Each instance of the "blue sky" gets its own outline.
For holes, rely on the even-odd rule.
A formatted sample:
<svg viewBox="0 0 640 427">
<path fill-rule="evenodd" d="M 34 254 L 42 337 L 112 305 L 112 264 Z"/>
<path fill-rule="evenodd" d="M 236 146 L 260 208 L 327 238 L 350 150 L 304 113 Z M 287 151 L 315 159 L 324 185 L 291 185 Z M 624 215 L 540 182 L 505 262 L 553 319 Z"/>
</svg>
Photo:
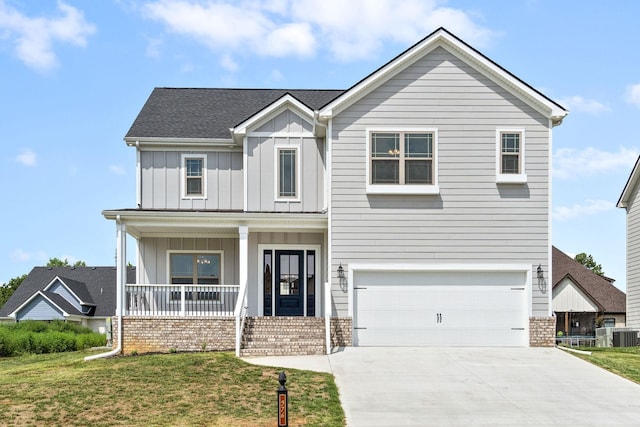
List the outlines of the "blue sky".
<svg viewBox="0 0 640 427">
<path fill-rule="evenodd" d="M 572 111 L 562 125 L 553 130 L 553 244 L 568 253 L 590 252 L 621 289 L 625 290 L 625 211 L 614 207 L 640 150 L 637 132 L 640 115 L 639 1 L 501 1 L 353 0 L 244 1 L 170 0 L 158 1 L 0 0 L 0 127 L 3 139 L 0 155 L 0 200 L 4 201 L 0 247 L 0 284 L 43 264 L 51 257 L 84 260 L 89 265 L 114 265 L 115 225 L 102 217 L 101 210 L 135 207 L 135 150 L 126 147 L 122 139 L 153 87 L 347 88 L 438 27 L 445 27 L 510 71 Z"/>
</svg>

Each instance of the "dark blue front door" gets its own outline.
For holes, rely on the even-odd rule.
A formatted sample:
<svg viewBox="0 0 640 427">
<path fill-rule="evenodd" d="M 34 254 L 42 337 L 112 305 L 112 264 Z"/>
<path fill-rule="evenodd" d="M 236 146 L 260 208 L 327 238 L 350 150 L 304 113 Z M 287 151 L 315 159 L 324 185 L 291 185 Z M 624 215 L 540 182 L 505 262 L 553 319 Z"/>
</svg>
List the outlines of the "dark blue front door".
<svg viewBox="0 0 640 427">
<path fill-rule="evenodd" d="M 295 251 L 289 250 L 277 251 L 275 253 L 275 316 L 304 316 L 304 251 Z"/>
</svg>

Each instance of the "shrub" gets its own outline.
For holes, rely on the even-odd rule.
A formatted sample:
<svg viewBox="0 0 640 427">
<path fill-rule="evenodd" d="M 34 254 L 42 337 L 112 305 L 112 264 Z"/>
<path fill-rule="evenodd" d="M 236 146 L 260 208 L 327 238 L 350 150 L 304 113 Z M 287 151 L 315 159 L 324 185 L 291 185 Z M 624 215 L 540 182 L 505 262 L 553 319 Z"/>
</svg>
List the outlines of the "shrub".
<svg viewBox="0 0 640 427">
<path fill-rule="evenodd" d="M 0 357 L 12 356 L 30 353 L 38 354 L 73 351 L 98 346 L 106 345 L 106 337 L 89 329 L 71 322 L 55 321 L 50 323 L 37 321 L 23 321 L 18 323 L 0 325 Z"/>
</svg>

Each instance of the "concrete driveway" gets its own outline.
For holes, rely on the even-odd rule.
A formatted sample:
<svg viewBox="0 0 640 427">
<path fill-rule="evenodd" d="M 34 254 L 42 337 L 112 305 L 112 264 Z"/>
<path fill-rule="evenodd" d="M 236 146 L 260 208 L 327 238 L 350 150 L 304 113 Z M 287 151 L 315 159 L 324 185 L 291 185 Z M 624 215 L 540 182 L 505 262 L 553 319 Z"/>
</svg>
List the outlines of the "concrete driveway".
<svg viewBox="0 0 640 427">
<path fill-rule="evenodd" d="M 333 372 L 339 389 L 341 401 L 350 427 L 369 426 L 555 426 L 627 426 L 640 425 L 640 386 L 554 348 L 347 348 L 327 356 L 277 357 L 246 359 L 252 363 Z"/>
</svg>

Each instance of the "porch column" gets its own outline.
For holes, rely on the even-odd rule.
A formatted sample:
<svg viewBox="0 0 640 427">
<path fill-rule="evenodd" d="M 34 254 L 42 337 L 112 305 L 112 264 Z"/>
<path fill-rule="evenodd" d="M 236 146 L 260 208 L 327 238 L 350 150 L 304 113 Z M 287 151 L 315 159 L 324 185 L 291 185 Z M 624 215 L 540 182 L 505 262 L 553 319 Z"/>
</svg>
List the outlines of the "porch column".
<svg viewBox="0 0 640 427">
<path fill-rule="evenodd" d="M 248 278 L 248 236 L 249 232 L 248 230 L 248 226 L 239 226 L 239 277 L 240 295 L 246 295 L 246 290 Z"/>
<path fill-rule="evenodd" d="M 118 318 L 119 323 L 121 324 L 121 318 L 124 313 L 124 304 L 126 296 L 125 287 L 127 280 L 126 249 L 126 225 L 119 221 L 119 217 L 116 223 L 117 236 L 116 259 L 116 313 L 115 313 Z"/>
<path fill-rule="evenodd" d="M 244 315 L 243 308 L 248 300 L 247 295 L 248 269 L 248 226 L 238 226 L 239 238 L 239 291 L 238 298 L 234 312 L 236 319 L 236 326 L 235 349 L 236 356 L 240 356 L 240 347 L 242 336 L 242 331 L 244 320 Z"/>
</svg>

